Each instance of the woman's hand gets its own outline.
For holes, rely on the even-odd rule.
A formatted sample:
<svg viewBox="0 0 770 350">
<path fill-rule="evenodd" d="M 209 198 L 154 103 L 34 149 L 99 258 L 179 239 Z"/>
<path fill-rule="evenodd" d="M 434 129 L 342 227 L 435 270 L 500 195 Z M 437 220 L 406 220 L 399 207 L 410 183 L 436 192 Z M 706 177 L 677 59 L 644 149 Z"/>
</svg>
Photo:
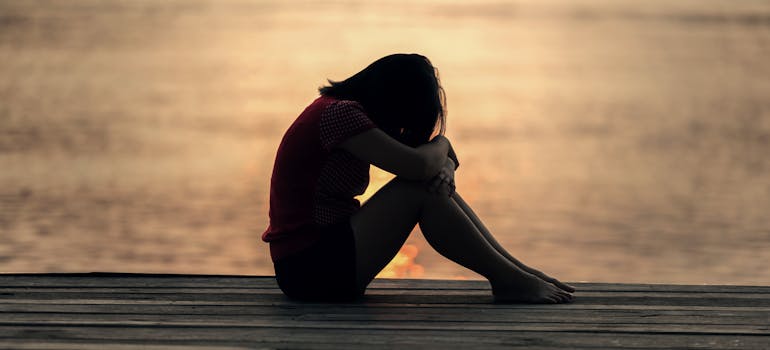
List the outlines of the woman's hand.
<svg viewBox="0 0 770 350">
<path fill-rule="evenodd" d="M 446 162 L 438 174 L 428 181 L 428 191 L 431 193 L 436 193 L 450 196 L 454 193 L 455 189 L 454 172 L 455 174 L 455 163 L 451 158 L 447 157 Z"/>
</svg>

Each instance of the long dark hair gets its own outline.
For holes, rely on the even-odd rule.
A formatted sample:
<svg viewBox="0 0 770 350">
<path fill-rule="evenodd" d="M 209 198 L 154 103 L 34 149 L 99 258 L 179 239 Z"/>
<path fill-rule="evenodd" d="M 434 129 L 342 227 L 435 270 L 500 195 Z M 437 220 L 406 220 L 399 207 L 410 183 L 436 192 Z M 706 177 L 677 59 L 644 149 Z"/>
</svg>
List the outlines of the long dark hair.
<svg viewBox="0 0 770 350">
<path fill-rule="evenodd" d="M 440 82 L 437 71 L 426 57 L 416 54 L 393 54 L 379 59 L 354 75 L 342 81 L 329 81 L 329 85 L 318 88 L 322 95 L 341 99 L 357 101 L 363 106 L 370 119 L 381 129 L 391 136 L 408 145 L 415 146 L 428 142 L 433 134 L 438 130 L 438 134 L 444 134 L 446 126 L 446 109 L 445 94 Z"/>
</svg>

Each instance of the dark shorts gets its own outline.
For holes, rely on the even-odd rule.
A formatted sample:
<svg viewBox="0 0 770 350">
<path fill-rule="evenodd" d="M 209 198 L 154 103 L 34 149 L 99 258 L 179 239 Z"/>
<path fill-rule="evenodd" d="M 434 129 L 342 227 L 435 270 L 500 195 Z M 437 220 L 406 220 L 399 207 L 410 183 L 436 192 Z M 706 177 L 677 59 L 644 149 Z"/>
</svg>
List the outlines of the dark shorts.
<svg viewBox="0 0 770 350">
<path fill-rule="evenodd" d="M 341 222 L 320 228 L 321 232 L 321 239 L 309 247 L 299 252 L 274 262 L 276 277 L 279 286 L 285 295 L 293 299 L 308 301 L 351 301 L 363 295 L 364 290 L 359 290 L 356 281 L 356 267 L 355 238 L 348 219 Z"/>
</svg>

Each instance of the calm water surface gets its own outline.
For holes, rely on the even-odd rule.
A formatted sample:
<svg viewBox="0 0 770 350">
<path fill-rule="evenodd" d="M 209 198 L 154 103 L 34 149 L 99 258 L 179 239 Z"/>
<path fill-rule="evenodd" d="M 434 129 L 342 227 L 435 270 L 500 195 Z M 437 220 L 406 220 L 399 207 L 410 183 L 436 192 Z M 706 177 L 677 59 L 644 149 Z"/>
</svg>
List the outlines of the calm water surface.
<svg viewBox="0 0 770 350">
<path fill-rule="evenodd" d="M 103 271 L 249 274 L 272 274 L 267 247 L 258 240 L 267 220 L 267 188 L 275 150 L 283 132 L 328 78 L 343 79 L 377 58 L 393 52 L 419 52 L 429 56 L 440 70 L 449 101 L 449 132 L 463 165 L 458 173 L 458 188 L 509 250 L 524 261 L 566 280 L 633 282 L 754 284 L 770 285 L 770 63 L 770 3 L 763 1 L 485 1 L 334 2 L 260 1 L 0 1 L 0 272 L 52 272 Z M 480 278 L 433 253 L 418 232 L 383 276 L 438 278 Z M 367 196 L 390 177 L 375 170 Z"/>
</svg>

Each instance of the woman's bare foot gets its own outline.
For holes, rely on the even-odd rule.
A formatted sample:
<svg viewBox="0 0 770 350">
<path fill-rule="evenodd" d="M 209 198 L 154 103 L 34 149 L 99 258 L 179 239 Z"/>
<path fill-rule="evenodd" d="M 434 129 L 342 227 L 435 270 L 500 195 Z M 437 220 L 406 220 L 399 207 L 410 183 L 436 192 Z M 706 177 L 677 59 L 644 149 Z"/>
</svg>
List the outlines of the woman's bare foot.
<svg viewBox="0 0 770 350">
<path fill-rule="evenodd" d="M 510 280 L 491 282 L 493 294 L 495 302 L 506 303 L 515 303 L 519 302 L 526 303 L 569 303 L 572 299 L 572 295 L 550 283 L 545 281 L 539 277 L 530 274 L 526 274 L 520 278 L 515 279 L 515 281 Z"/>
<path fill-rule="evenodd" d="M 490 244 L 502 255 L 522 270 L 536 276 L 544 281 L 552 284 L 564 291 L 571 293 L 575 292 L 575 288 L 526 265 L 518 260 L 509 253 L 498 243 L 490 232 L 470 207 L 459 194 L 455 192 L 452 196 L 456 202 L 465 213 L 472 221 L 479 231 Z"/>
<path fill-rule="evenodd" d="M 546 282 L 548 282 L 565 291 L 573 294 L 576 290 L 573 286 L 564 283 L 537 270 L 526 267 L 528 268 L 524 269 L 524 270 L 538 277 Z"/>
</svg>

